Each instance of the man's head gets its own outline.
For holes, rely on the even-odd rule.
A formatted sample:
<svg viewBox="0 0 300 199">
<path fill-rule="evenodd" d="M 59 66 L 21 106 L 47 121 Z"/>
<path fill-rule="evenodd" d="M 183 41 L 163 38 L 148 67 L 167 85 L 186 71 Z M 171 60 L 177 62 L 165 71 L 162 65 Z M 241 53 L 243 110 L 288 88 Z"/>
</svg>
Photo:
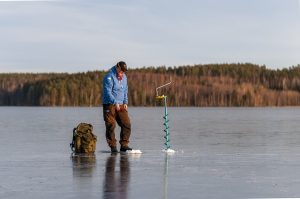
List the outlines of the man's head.
<svg viewBox="0 0 300 199">
<path fill-rule="evenodd" d="M 123 61 L 121 61 L 116 64 L 118 65 L 116 65 L 118 70 L 124 72 L 128 71 L 127 70 L 127 66 L 125 62 Z"/>
</svg>

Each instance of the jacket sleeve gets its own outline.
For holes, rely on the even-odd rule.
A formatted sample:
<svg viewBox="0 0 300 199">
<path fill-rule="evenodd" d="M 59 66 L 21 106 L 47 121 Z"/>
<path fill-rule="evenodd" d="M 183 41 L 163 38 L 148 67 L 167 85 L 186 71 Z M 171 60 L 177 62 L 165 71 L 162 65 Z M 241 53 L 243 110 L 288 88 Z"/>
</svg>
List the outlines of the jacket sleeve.
<svg viewBox="0 0 300 199">
<path fill-rule="evenodd" d="M 123 104 L 128 104 L 128 85 L 126 84 L 124 92 L 124 97 Z"/>
<path fill-rule="evenodd" d="M 103 81 L 104 97 L 110 102 L 113 104 L 117 104 L 116 103 L 115 97 L 112 94 L 113 82 L 113 78 L 110 76 L 106 76 L 104 80 Z"/>
<path fill-rule="evenodd" d="M 124 95 L 123 104 L 128 104 L 128 89 L 127 76 L 124 74 L 125 77 L 123 78 L 125 79 L 124 84 Z"/>
</svg>

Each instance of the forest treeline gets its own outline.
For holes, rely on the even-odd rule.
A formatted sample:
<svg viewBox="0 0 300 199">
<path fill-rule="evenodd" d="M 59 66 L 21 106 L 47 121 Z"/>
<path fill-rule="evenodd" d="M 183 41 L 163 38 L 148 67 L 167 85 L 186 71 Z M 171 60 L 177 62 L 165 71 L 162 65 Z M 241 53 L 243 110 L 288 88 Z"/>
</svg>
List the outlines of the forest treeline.
<svg viewBox="0 0 300 199">
<path fill-rule="evenodd" d="M 171 85 L 159 91 L 159 94 L 164 94 L 168 96 L 168 104 L 171 106 L 300 106 L 300 66 L 274 70 L 261 66 L 245 63 L 247 64 L 214 64 L 173 67 L 147 67 L 129 70 L 127 73 L 129 88 L 129 105 L 138 106 L 154 106 L 159 104 L 155 99 L 156 92 L 155 88 L 167 82 L 172 81 Z M 70 74 L 68 73 L 42 73 L 38 74 L 30 73 L 12 73 L 0 74 L 0 106 L 101 106 L 102 84 L 102 80 L 106 71 L 90 71 L 90 72 Z"/>
</svg>

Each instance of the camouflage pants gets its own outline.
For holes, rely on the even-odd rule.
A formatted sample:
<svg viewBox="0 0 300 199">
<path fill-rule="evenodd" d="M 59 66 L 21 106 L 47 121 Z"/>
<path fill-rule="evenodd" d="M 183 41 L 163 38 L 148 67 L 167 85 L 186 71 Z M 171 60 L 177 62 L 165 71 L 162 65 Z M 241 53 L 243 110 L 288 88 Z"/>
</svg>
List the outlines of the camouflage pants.
<svg viewBox="0 0 300 199">
<path fill-rule="evenodd" d="M 121 111 L 116 111 L 115 106 L 113 105 L 108 105 L 104 104 L 103 107 L 103 115 L 105 123 L 106 129 L 106 138 L 107 142 L 110 147 L 116 147 L 116 143 L 115 132 L 116 122 L 121 128 L 120 136 L 120 140 L 119 143 L 123 146 L 128 146 L 130 136 L 131 132 L 131 125 L 127 110 L 122 109 Z"/>
</svg>

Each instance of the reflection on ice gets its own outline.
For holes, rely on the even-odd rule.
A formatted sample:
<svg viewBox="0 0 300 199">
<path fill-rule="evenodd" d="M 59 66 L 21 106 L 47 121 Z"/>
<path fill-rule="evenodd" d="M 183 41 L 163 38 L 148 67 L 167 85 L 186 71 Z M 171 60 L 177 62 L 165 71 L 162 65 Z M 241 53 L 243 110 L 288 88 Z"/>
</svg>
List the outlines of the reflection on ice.
<svg viewBox="0 0 300 199">
<path fill-rule="evenodd" d="M 126 199 L 127 197 L 128 184 L 130 180 L 130 166 L 127 155 L 121 155 L 118 157 L 117 153 L 116 155 L 112 154 L 112 155 L 108 157 L 106 161 L 105 172 L 105 177 L 103 183 L 103 198 L 111 199 L 114 198 L 122 198 Z M 117 166 L 115 165 L 119 163 L 119 171 Z M 118 160 L 119 158 L 119 162 L 115 162 Z"/>
<path fill-rule="evenodd" d="M 73 155 L 73 153 L 71 157 L 73 166 L 73 173 L 74 193 L 75 191 L 77 193 L 77 197 L 84 198 L 92 198 L 93 194 L 93 190 L 92 186 L 94 177 L 96 172 L 96 156 L 94 155 L 83 155 L 85 154 L 77 155 Z"/>
<path fill-rule="evenodd" d="M 169 154 L 166 154 L 165 156 L 165 160 L 164 175 L 164 197 L 162 198 L 167 199 L 168 197 L 168 177 L 169 161 Z"/>
<path fill-rule="evenodd" d="M 73 155 L 71 156 L 73 165 L 73 176 L 81 177 L 85 176 L 86 177 L 92 177 L 96 162 L 96 157 L 93 153 L 93 155 L 86 155 L 82 154 L 84 155 Z"/>
</svg>

